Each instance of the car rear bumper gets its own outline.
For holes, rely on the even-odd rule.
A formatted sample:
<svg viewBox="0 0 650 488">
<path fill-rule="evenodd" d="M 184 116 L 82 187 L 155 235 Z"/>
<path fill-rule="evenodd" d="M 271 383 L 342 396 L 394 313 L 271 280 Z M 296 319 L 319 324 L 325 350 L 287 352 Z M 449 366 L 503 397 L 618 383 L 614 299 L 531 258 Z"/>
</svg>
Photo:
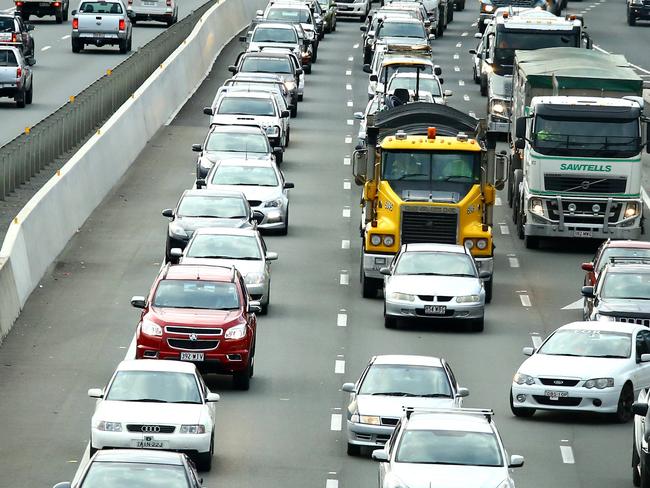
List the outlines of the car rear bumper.
<svg viewBox="0 0 650 488">
<path fill-rule="evenodd" d="M 454 320 L 479 319 L 484 316 L 484 307 L 483 303 L 466 304 L 453 301 L 445 302 L 432 302 L 422 301 L 416 298 L 414 302 L 385 300 L 386 315 L 393 317 L 406 318 L 417 318 L 433 320 Z M 425 313 L 425 306 L 430 305 L 444 306 L 445 310 L 444 314 L 437 315 Z"/>
<path fill-rule="evenodd" d="M 357 3 L 349 4 L 337 4 L 337 11 L 336 13 L 338 17 L 354 17 L 361 18 L 365 16 L 367 11 L 366 3 L 362 2 Z"/>
<path fill-rule="evenodd" d="M 1 87 L 0 88 L 0 98 L 14 98 L 17 94 L 21 92 L 22 88 L 20 85 L 16 84 L 10 85 L 8 86 L 0 82 Z"/>
<path fill-rule="evenodd" d="M 91 32 L 86 32 L 72 31 L 71 38 L 87 44 L 108 45 L 115 45 L 128 39 L 128 35 L 126 31 L 116 33 L 114 32 L 103 32 L 99 33 Z"/>
<path fill-rule="evenodd" d="M 62 11 L 64 7 L 63 2 L 58 6 L 56 7 L 52 5 L 45 6 L 40 4 L 42 2 L 25 2 L 20 6 L 16 6 L 16 12 L 21 13 L 29 14 L 33 14 L 38 16 L 47 15 L 53 15 Z"/>
<path fill-rule="evenodd" d="M 133 6 L 129 7 L 128 10 L 134 13 L 136 20 L 151 20 L 166 21 L 170 19 L 174 16 L 174 8 L 163 5 L 159 7 Z"/>
<path fill-rule="evenodd" d="M 180 360 L 181 352 L 204 352 L 205 356 L 204 361 L 190 361 L 203 373 L 211 373 L 232 374 L 247 370 L 250 353 L 250 349 L 246 348 L 238 349 L 233 349 L 226 352 L 221 352 L 217 353 L 204 351 L 179 351 L 161 350 L 156 348 L 138 344 L 136 347 L 136 359 L 151 359 Z"/>
<path fill-rule="evenodd" d="M 617 411 L 621 387 L 616 387 L 601 389 L 593 388 L 589 389 L 582 387 L 563 387 L 551 385 L 520 385 L 512 383 L 513 406 L 520 408 L 530 408 L 542 410 L 575 411 L 583 411 L 607 413 L 613 413 Z M 566 392 L 569 396 L 552 400 L 546 395 L 548 391 Z"/>
</svg>

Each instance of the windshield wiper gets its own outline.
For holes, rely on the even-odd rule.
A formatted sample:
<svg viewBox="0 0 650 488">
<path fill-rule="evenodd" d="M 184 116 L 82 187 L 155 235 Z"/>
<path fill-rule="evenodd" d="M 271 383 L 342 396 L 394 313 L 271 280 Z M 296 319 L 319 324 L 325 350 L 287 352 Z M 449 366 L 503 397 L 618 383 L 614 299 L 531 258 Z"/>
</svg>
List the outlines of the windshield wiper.
<svg viewBox="0 0 650 488">
<path fill-rule="evenodd" d="M 426 394 L 418 395 L 422 397 L 433 398 L 438 397 L 451 398 L 451 395 L 447 394 L 439 393 L 433 393 L 429 394 Z"/>
<path fill-rule="evenodd" d="M 456 179 L 467 180 L 472 180 L 472 177 L 468 176 L 454 175 L 452 176 L 448 176 L 437 180 L 437 181 L 441 181 L 448 182 Z"/>
<path fill-rule="evenodd" d="M 402 180 L 406 178 L 421 176 L 427 176 L 428 178 L 428 174 L 418 173 L 409 173 L 396 178 L 396 181 L 398 181 Z"/>
<path fill-rule="evenodd" d="M 626 359 L 627 357 L 628 356 L 618 355 L 613 355 L 609 354 L 611 355 L 588 355 L 583 357 L 603 358 L 617 358 Z"/>
<path fill-rule="evenodd" d="M 460 277 L 476 277 L 476 276 L 472 274 L 460 273 L 456 273 L 452 274 L 448 274 L 445 276 Z"/>
<path fill-rule="evenodd" d="M 448 276 L 442 273 L 426 272 L 420 272 L 418 273 L 409 273 L 409 275 L 415 275 L 434 276 Z"/>
<path fill-rule="evenodd" d="M 373 395 L 394 396 L 409 396 L 407 397 L 418 396 L 416 395 L 411 393 L 395 391 L 393 392 L 376 392 L 371 394 Z"/>
<path fill-rule="evenodd" d="M 168 401 L 160 399 L 145 398 L 141 398 L 139 399 L 125 400 L 123 401 L 139 402 L 143 402 L 162 403 L 169 403 Z"/>
<path fill-rule="evenodd" d="M 201 402 L 186 400 L 182 400 L 184 401 L 178 401 L 170 402 L 168 403 L 183 404 L 201 404 Z"/>
</svg>

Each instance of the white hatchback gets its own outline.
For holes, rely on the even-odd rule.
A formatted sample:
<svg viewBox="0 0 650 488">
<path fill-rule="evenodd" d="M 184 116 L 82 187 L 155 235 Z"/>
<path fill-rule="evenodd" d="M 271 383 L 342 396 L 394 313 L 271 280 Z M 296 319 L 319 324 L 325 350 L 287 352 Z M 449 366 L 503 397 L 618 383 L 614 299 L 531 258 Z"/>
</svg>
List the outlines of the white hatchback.
<svg viewBox="0 0 650 488">
<path fill-rule="evenodd" d="M 603 322 L 594 321 L 570 323 L 559 328 L 548 337 L 537 350 L 531 347 L 525 347 L 523 353 L 530 356 L 519 368 L 513 378 L 510 397 L 511 409 L 514 415 L 522 417 L 532 416 L 536 410 L 584 411 L 610 413 L 620 422 L 626 422 L 632 418 L 631 406 L 639 391 L 650 386 L 650 329 L 640 325 L 616 322 Z"/>
<path fill-rule="evenodd" d="M 219 401 L 219 395 L 209 391 L 193 363 L 159 360 L 125 360 L 120 363 L 105 389 L 93 388 L 88 391 L 89 397 L 98 399 L 91 423 L 90 455 L 100 448 L 115 448 L 159 449 L 184 452 L 194 458 L 200 470 L 210 470 L 214 450 L 215 402 Z"/>
</svg>

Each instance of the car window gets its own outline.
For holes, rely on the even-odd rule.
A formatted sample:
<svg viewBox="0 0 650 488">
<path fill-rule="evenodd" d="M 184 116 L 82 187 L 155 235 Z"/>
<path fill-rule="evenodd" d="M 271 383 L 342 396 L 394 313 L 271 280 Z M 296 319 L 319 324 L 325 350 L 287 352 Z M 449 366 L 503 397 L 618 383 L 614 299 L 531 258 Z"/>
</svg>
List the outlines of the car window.
<svg viewBox="0 0 650 488">
<path fill-rule="evenodd" d="M 622 332 L 608 331 L 601 331 L 589 329 L 565 329 L 557 331 L 546 340 L 539 350 L 540 354 L 563 356 L 588 357 L 615 358 L 629 358 L 631 354 L 631 334 Z"/>
<path fill-rule="evenodd" d="M 13 51 L 8 49 L 6 50 L 0 50 L 0 66 L 7 67 L 14 67 L 19 66 L 15 55 Z"/>
<path fill-rule="evenodd" d="M 292 69 L 291 64 L 288 58 L 284 57 L 273 58 L 248 56 L 244 60 L 241 65 L 240 72 L 276 73 L 281 73 L 285 74 L 292 73 Z"/>
<path fill-rule="evenodd" d="M 278 180 L 275 171 L 270 167 L 260 167 L 248 166 L 220 165 L 214 170 L 211 183 L 217 185 L 269 186 L 278 186 Z"/>
<path fill-rule="evenodd" d="M 242 218 L 247 217 L 247 210 L 243 199 L 239 197 L 207 196 L 190 195 L 186 195 L 181 201 L 176 212 L 176 216 L 185 217 L 226 218 Z"/>
<path fill-rule="evenodd" d="M 175 308 L 230 310 L 234 310 L 241 307 L 236 285 L 229 282 L 217 282 L 190 280 L 183 280 L 163 279 L 159 283 L 152 302 L 154 307 Z"/>
<path fill-rule="evenodd" d="M 415 93 L 416 88 L 421 92 L 427 92 L 434 96 L 442 96 L 440 86 L 437 81 L 431 78 L 420 78 L 418 82 L 417 77 L 413 76 L 406 77 L 402 76 L 393 77 L 389 84 L 388 90 L 389 92 L 398 88 L 408 89 L 410 92 Z"/>
<path fill-rule="evenodd" d="M 194 374 L 188 373 L 157 371 L 118 371 L 115 376 L 105 397 L 106 400 L 115 401 L 147 401 L 165 403 L 192 403 L 197 404 L 202 403 L 202 398 L 198 383 Z"/>
<path fill-rule="evenodd" d="M 262 43 L 266 42 L 289 43 L 293 44 L 297 42 L 297 35 L 294 29 L 267 27 L 257 27 L 252 36 L 252 42 Z"/>
<path fill-rule="evenodd" d="M 185 256 L 189 257 L 200 258 L 256 260 L 262 260 L 260 248 L 257 238 L 253 236 L 210 234 L 200 234 L 195 236 L 185 252 Z"/>
<path fill-rule="evenodd" d="M 470 256 L 463 253 L 439 252 L 426 252 L 422 251 L 412 252 L 407 251 L 402 253 L 396 265 L 395 270 L 395 275 L 435 275 L 477 277 L 476 269 Z"/>
<path fill-rule="evenodd" d="M 117 3 L 98 1 L 100 2 L 83 2 L 80 7 L 79 12 L 82 13 L 89 13 L 112 14 L 122 14 L 123 12 L 121 4 Z"/>
<path fill-rule="evenodd" d="M 267 98 L 255 98 L 233 97 L 224 97 L 219 105 L 217 112 L 218 114 L 241 115 L 272 116 L 276 115 L 275 108 L 271 100 Z"/>
<path fill-rule="evenodd" d="M 642 330 L 638 332 L 636 339 L 636 359 L 639 363 L 641 360 L 641 354 L 650 354 L 650 331 L 646 330 Z"/>
<path fill-rule="evenodd" d="M 84 488 L 128 487 L 137 488 L 158 488 L 162 486 L 166 488 L 189 488 L 189 482 L 183 466 L 177 465 L 150 464 L 140 463 L 100 462 L 95 460 L 91 465 L 81 485 Z"/>
<path fill-rule="evenodd" d="M 204 149 L 209 152 L 230 152 L 269 153 L 270 151 L 267 138 L 264 134 L 223 132 L 212 132 L 209 136 Z"/>
<path fill-rule="evenodd" d="M 450 384 L 444 369 L 440 367 L 435 367 L 408 365 L 400 365 L 374 364 L 371 365 L 360 386 L 358 394 L 365 395 L 412 396 L 451 397 L 452 393 Z"/>
<path fill-rule="evenodd" d="M 604 249 L 599 258 L 597 265 L 597 271 L 601 271 L 608 264 L 612 258 L 623 258 L 621 257 L 630 258 L 643 258 L 650 259 L 650 249 L 640 248 L 625 248 L 609 247 Z"/>
</svg>

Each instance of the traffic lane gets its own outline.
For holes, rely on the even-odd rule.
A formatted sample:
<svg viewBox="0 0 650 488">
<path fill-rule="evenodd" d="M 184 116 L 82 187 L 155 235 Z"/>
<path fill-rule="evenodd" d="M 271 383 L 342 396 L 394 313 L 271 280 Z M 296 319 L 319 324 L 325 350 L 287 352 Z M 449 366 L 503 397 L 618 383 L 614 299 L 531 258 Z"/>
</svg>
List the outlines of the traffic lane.
<svg viewBox="0 0 650 488">
<path fill-rule="evenodd" d="M 106 73 L 107 69 L 112 69 L 132 54 L 120 54 L 116 46 L 107 46 L 99 48 L 93 46 L 76 55 L 71 52 L 71 23 L 55 24 L 46 17 L 39 19 L 35 17 L 29 21 L 35 25 L 34 36 L 37 62 L 34 68 L 34 99 L 33 104 L 24 109 L 17 109 L 14 100 L 0 97 L 0 110 L 7 118 L 10 113 L 10 120 L 0 125 L 0 146 L 15 138 L 27 127 L 31 127 L 55 111 L 67 102 L 70 96 L 76 95 Z M 150 23 L 139 23 L 133 30 L 133 52 L 159 35 L 165 28 L 164 24 Z M 204 3 L 204 0 L 187 0 L 179 4 L 179 18 L 183 18 Z M 78 7 L 71 5 L 70 10 Z"/>
<path fill-rule="evenodd" d="M 191 185 L 194 171 L 190 145 L 196 134 L 205 134 L 205 127 L 179 126 L 162 128 L 121 181 L 70 242 L 41 284 L 30 297 L 21 315 L 0 349 L 0 363 L 4 366 L 0 382 L 0 419 L 0 438 L 13 440 L 0 443 L 0 470 L 8 486 L 50 486 L 57 481 L 72 478 L 88 440 L 90 419 L 94 403 L 86 397 L 87 388 L 105 385 L 118 362 L 123 358 L 131 341 L 139 313 L 130 307 L 130 296 L 146 294 L 159 269 L 164 247 L 166 220 L 160 214 L 161 209 L 173 206 L 184 189 Z M 216 65 L 224 70 L 237 52 L 228 45 Z"/>
</svg>

